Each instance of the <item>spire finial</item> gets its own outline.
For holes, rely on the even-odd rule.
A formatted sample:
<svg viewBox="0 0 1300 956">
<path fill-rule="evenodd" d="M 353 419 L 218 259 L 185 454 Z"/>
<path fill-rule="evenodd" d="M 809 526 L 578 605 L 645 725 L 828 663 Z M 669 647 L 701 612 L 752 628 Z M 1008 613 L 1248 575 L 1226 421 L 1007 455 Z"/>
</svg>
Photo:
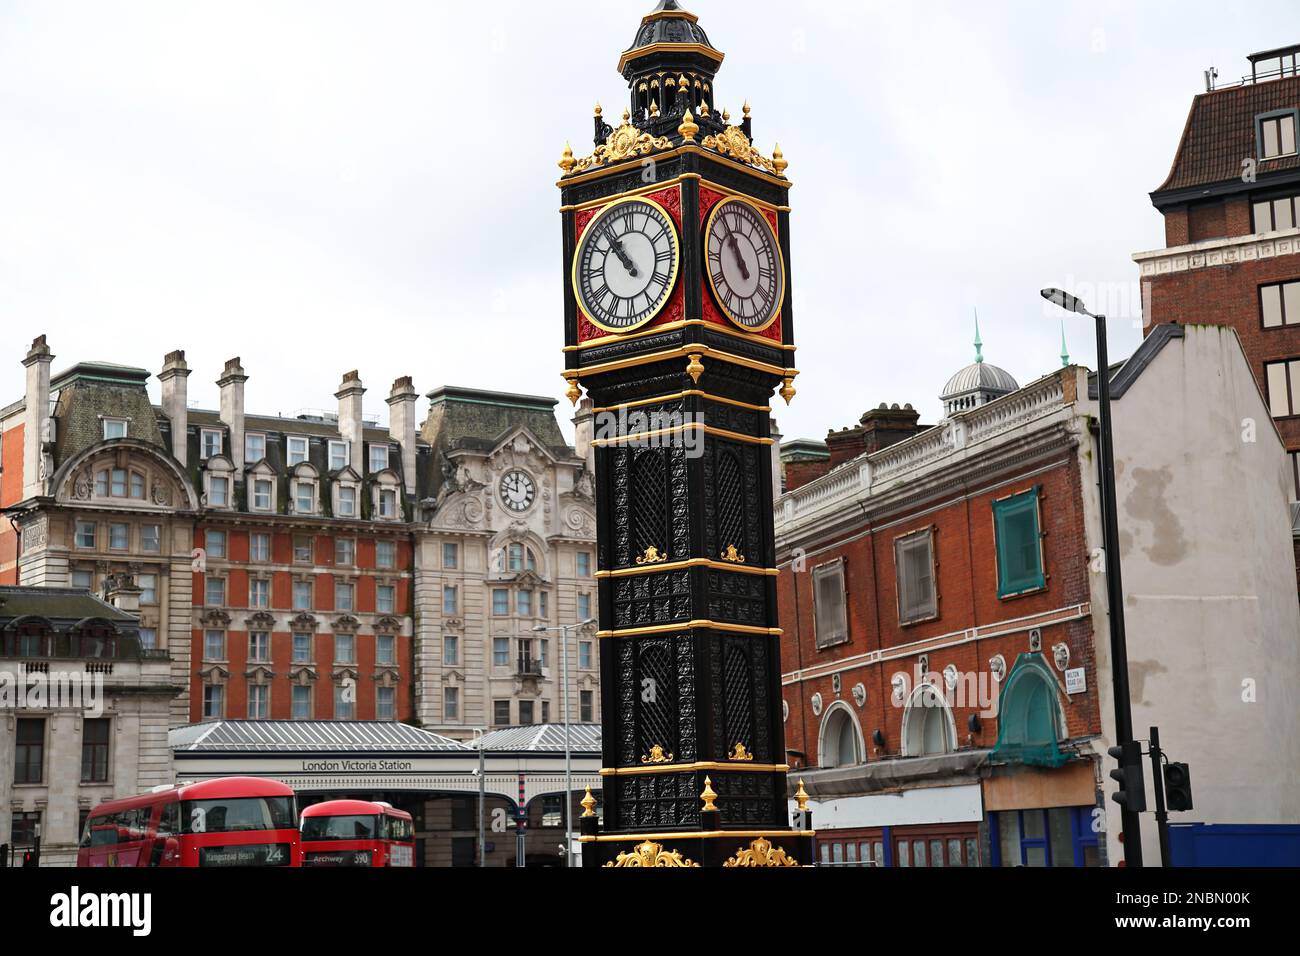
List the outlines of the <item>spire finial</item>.
<svg viewBox="0 0 1300 956">
<path fill-rule="evenodd" d="M 1061 356 L 1062 362 L 1062 366 L 1068 368 L 1070 364 L 1070 357 L 1067 346 L 1064 322 L 1063 320 L 1061 324 L 1062 330 L 1062 351 Z"/>
<path fill-rule="evenodd" d="M 976 308 L 975 313 L 975 323 L 976 337 L 974 342 L 976 349 L 976 364 L 983 364 L 984 360 L 982 352 L 983 343 L 981 337 L 978 316 L 978 311 Z"/>
</svg>

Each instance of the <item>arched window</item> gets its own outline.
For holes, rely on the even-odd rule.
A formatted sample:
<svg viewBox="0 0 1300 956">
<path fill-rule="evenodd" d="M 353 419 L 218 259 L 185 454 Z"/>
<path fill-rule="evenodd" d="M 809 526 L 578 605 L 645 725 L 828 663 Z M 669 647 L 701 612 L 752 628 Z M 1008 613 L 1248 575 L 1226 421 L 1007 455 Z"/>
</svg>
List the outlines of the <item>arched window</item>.
<svg viewBox="0 0 1300 956">
<path fill-rule="evenodd" d="M 1001 691 L 999 710 L 999 737 L 993 753 L 994 759 L 1001 762 L 1051 767 L 1059 766 L 1069 758 L 1060 751 L 1059 742 L 1066 733 L 1055 676 L 1041 654 L 1025 654 L 1018 659 Z"/>
<path fill-rule="evenodd" d="M 836 702 L 827 711 L 822 723 L 818 752 L 819 766 L 826 769 L 859 765 L 865 762 L 865 749 L 860 729 L 853 714 L 844 702 Z"/>
<path fill-rule="evenodd" d="M 922 684 L 913 693 L 904 713 L 903 731 L 904 755 L 910 757 L 940 755 L 956 750 L 956 734 L 954 721 L 946 703 L 936 689 L 930 684 Z"/>
</svg>

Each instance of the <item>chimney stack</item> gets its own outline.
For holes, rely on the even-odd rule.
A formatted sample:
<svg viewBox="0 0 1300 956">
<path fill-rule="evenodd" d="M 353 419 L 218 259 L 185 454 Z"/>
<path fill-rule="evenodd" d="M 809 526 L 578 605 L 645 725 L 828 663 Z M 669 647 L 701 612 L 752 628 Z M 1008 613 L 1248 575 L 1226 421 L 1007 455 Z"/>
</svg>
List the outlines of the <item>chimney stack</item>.
<svg viewBox="0 0 1300 956">
<path fill-rule="evenodd" d="M 922 430 L 919 424 L 919 414 L 909 403 L 901 408 L 895 403 L 891 408 L 883 404 L 878 409 L 867 412 L 861 419 L 861 423 L 866 453 L 872 454 L 913 437 Z"/>
<path fill-rule="evenodd" d="M 187 465 L 188 400 L 187 379 L 191 373 L 185 359 L 185 351 L 179 350 L 166 355 L 163 369 L 158 377 L 161 383 L 162 409 L 170 424 L 172 455 L 183 467 Z"/>
<path fill-rule="evenodd" d="M 33 341 L 30 351 L 23 361 L 26 371 L 24 427 L 23 498 L 28 499 L 45 495 L 46 483 L 53 478 L 44 459 L 45 446 L 50 440 L 49 422 L 50 416 L 50 369 L 54 357 L 47 344 L 45 335 L 41 335 Z"/>
<path fill-rule="evenodd" d="M 575 429 L 575 452 L 577 456 L 585 460 L 587 469 L 590 473 L 595 474 L 595 449 L 593 444 L 594 434 L 594 404 L 590 398 L 583 398 L 579 406 L 573 422 Z"/>
<path fill-rule="evenodd" d="M 387 402 L 390 407 L 390 436 L 399 443 L 402 453 L 402 471 L 405 491 L 408 496 L 414 496 L 417 492 L 417 481 L 416 408 L 418 397 L 411 377 L 405 377 L 394 382 L 391 395 Z"/>
<path fill-rule="evenodd" d="M 116 572 L 108 575 L 104 583 L 104 600 L 122 612 L 138 616 L 140 611 L 140 599 L 143 592 L 137 585 L 133 574 L 129 572 Z"/>
<path fill-rule="evenodd" d="M 229 433 L 229 455 L 236 469 L 236 480 L 241 480 L 244 466 L 245 440 L 245 409 L 244 386 L 248 379 L 242 367 L 240 358 L 236 357 L 227 362 L 222 376 L 217 383 L 220 389 L 220 419 L 227 426 Z"/>
<path fill-rule="evenodd" d="M 350 444 L 350 462 L 353 468 L 360 473 L 365 472 L 363 424 L 363 397 L 365 393 L 358 371 L 355 370 L 344 375 L 342 383 L 335 397 L 339 400 L 338 424 L 342 438 Z"/>
</svg>

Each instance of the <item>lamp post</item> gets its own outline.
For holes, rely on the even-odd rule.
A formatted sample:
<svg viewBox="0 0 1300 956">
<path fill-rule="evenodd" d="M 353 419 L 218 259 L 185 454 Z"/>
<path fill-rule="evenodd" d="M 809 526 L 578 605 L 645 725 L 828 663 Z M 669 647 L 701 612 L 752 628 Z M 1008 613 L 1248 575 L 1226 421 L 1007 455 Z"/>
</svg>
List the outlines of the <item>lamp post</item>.
<svg viewBox="0 0 1300 956">
<path fill-rule="evenodd" d="M 478 848 L 479 868 L 486 868 L 485 849 L 485 799 L 486 795 L 484 739 L 487 732 L 485 728 L 475 728 L 474 731 L 477 737 L 478 755 L 479 810 L 478 817 Z"/>
<path fill-rule="evenodd" d="M 539 625 L 533 629 L 535 633 L 561 632 L 562 688 L 562 723 L 564 731 L 565 749 L 565 824 L 566 828 L 565 851 L 566 867 L 572 868 L 573 864 L 572 844 L 573 840 L 572 811 L 573 786 L 572 781 L 570 723 L 568 660 L 567 651 L 570 633 L 596 623 L 594 618 L 576 624 L 553 627 Z"/>
<path fill-rule="evenodd" d="M 1064 310 L 1095 319 L 1097 338 L 1097 371 L 1101 453 L 1100 471 L 1103 509 L 1103 541 L 1107 582 L 1113 688 L 1118 744 L 1122 746 L 1133 741 L 1132 723 L 1115 481 L 1112 417 L 1106 322 L 1105 315 L 1093 315 L 1077 297 L 1058 289 L 1046 289 L 1040 295 Z M 1121 811 L 1125 861 L 1130 868 L 1143 866 L 1139 813 L 1125 808 Z"/>
</svg>

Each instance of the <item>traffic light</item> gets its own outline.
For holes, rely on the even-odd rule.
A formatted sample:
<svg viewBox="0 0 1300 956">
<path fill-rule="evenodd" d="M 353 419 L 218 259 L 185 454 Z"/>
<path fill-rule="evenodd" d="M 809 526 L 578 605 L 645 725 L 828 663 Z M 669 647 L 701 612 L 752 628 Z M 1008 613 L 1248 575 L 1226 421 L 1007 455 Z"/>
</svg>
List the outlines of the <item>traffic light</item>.
<svg viewBox="0 0 1300 956">
<path fill-rule="evenodd" d="M 22 868 L 32 868 L 37 865 L 35 852 L 32 850 L 27 850 L 23 852 L 22 863 Z"/>
<path fill-rule="evenodd" d="M 1139 813 L 1146 811 L 1145 787 L 1142 761 L 1141 742 L 1134 741 L 1111 749 L 1107 753 L 1119 763 L 1119 769 L 1110 771 L 1110 777 L 1119 784 L 1118 790 L 1111 798 L 1127 811 Z"/>
<path fill-rule="evenodd" d="M 1173 763 L 1164 765 L 1163 772 L 1168 810 L 1172 812 L 1187 812 L 1193 809 L 1193 802 L 1189 768 L 1187 764 L 1179 763 Z"/>
</svg>

